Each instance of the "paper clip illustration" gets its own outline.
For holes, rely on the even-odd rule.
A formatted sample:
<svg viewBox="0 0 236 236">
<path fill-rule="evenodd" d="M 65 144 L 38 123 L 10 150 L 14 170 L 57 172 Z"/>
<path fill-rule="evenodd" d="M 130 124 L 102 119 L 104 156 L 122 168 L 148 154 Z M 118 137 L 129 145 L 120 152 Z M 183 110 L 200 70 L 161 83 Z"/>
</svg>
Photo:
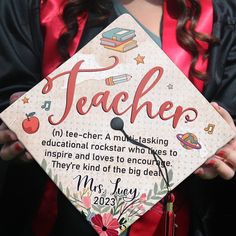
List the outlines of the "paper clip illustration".
<svg viewBox="0 0 236 236">
<path fill-rule="evenodd" d="M 127 74 L 123 74 L 121 75 L 116 76 L 112 76 L 110 77 L 105 79 L 105 81 L 106 85 L 111 86 L 122 83 L 129 81 L 132 77 L 132 76 Z"/>
<path fill-rule="evenodd" d="M 40 107 L 46 111 L 49 111 L 51 106 L 51 101 L 45 101 L 43 105 Z"/>
</svg>

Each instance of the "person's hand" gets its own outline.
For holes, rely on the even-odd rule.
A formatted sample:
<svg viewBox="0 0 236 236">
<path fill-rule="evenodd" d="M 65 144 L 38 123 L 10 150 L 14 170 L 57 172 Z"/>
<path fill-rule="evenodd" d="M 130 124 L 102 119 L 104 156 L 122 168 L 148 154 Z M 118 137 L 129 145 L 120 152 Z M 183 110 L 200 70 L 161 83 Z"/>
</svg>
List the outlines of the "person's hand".
<svg viewBox="0 0 236 236">
<path fill-rule="evenodd" d="M 32 161 L 33 160 L 32 156 L 28 153 L 23 145 L 18 139 L 15 133 L 8 129 L 6 125 L 3 122 L 0 126 L 0 146 L 2 145 L 1 149 L 0 150 L 0 156 L 2 160 L 7 160 L 5 161 L 16 159 L 16 160 L 20 160 L 26 162 Z M 22 96 L 25 92 L 19 92 L 13 94 L 10 99 L 10 103 L 12 103 Z"/>
<path fill-rule="evenodd" d="M 236 168 L 236 138 L 234 138 L 227 144 L 222 148 L 216 152 L 216 154 L 207 160 L 205 164 L 195 171 L 195 174 L 199 175 L 201 178 L 208 179 L 212 179 L 216 177 L 218 175 L 227 180 L 233 178 Z M 229 113 L 223 108 L 218 105 L 217 103 L 212 103 L 212 105 L 216 110 L 225 120 L 230 126 L 235 133 L 236 133 L 236 128 L 233 120 Z"/>
</svg>

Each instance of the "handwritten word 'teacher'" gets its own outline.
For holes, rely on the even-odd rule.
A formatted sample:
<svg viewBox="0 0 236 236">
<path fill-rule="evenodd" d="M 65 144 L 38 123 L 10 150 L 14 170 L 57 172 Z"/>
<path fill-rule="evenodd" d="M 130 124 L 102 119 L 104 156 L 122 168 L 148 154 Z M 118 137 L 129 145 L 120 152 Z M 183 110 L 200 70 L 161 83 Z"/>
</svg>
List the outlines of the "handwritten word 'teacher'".
<svg viewBox="0 0 236 236">
<path fill-rule="evenodd" d="M 76 106 L 77 112 L 81 115 L 87 115 L 92 108 L 101 106 L 105 113 L 109 112 L 112 110 L 115 115 L 122 115 L 128 112 L 131 112 L 130 117 L 130 122 L 134 123 L 138 115 L 142 109 L 146 110 L 147 116 L 151 119 L 159 117 L 161 120 L 166 121 L 172 119 L 172 127 L 176 128 L 181 117 L 185 114 L 185 120 L 188 122 L 192 122 L 197 118 L 198 114 L 197 109 L 190 107 L 184 109 L 180 104 L 175 109 L 172 101 L 165 101 L 160 107 L 156 108 L 154 101 L 147 100 L 140 105 L 140 100 L 144 98 L 158 83 L 162 77 L 164 71 L 162 67 L 156 66 L 148 71 L 140 82 L 136 90 L 133 98 L 131 98 L 128 92 L 122 91 L 114 96 L 111 103 L 109 105 L 110 95 L 110 91 L 108 90 L 97 92 L 90 100 L 85 96 L 80 97 L 77 101 Z M 71 109 L 74 100 L 74 96 L 77 78 L 80 73 L 89 72 L 97 72 L 109 70 L 115 67 L 119 62 L 119 58 L 113 55 L 114 62 L 111 66 L 95 69 L 81 69 L 81 65 L 85 61 L 81 60 L 75 64 L 71 71 L 67 71 L 59 74 L 52 78 L 46 77 L 47 82 L 42 91 L 43 95 L 49 93 L 53 87 L 53 81 L 67 74 L 68 74 L 68 78 L 66 94 L 66 102 L 64 112 L 61 118 L 57 121 L 53 120 L 54 115 L 53 114 L 48 117 L 49 123 L 53 125 L 57 125 L 63 122 L 67 117 Z M 132 100 L 123 111 L 121 109 L 120 103 L 128 103 L 128 100 Z M 88 102 L 90 104 L 86 110 L 85 106 Z M 151 79 L 156 75 L 155 79 L 152 82 Z M 189 117 L 191 113 L 192 117 Z"/>
</svg>

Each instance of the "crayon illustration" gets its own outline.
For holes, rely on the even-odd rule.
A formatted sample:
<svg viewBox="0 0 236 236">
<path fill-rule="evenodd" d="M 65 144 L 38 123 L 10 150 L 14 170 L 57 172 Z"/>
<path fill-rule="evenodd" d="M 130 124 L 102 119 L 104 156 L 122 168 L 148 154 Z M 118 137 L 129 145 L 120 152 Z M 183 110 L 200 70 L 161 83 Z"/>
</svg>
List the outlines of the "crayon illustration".
<svg viewBox="0 0 236 236">
<path fill-rule="evenodd" d="M 122 83 L 129 81 L 132 77 L 131 75 L 125 74 L 121 74 L 123 75 L 112 76 L 108 78 L 105 79 L 105 81 L 106 85 L 111 86 Z"/>
</svg>

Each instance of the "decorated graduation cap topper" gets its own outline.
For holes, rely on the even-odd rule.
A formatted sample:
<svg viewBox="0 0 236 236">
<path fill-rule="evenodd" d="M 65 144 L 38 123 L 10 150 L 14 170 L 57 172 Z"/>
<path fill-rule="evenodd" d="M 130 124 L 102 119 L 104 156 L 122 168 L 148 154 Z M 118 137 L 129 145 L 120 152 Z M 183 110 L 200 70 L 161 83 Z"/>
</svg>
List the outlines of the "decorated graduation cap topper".
<svg viewBox="0 0 236 236">
<path fill-rule="evenodd" d="M 23 102 L 21 98 L 0 114 L 1 118 L 17 135 L 19 139 L 50 177 L 78 210 L 83 213 L 99 234 L 105 229 L 102 222 L 111 222 L 114 231 L 119 234 L 123 231 L 166 195 L 168 189 L 173 189 L 235 135 L 228 125 L 157 45 L 150 38 L 131 16 L 125 14 L 120 17 L 77 53 L 27 93 Z M 107 223 L 106 230 L 110 227 Z"/>
</svg>

